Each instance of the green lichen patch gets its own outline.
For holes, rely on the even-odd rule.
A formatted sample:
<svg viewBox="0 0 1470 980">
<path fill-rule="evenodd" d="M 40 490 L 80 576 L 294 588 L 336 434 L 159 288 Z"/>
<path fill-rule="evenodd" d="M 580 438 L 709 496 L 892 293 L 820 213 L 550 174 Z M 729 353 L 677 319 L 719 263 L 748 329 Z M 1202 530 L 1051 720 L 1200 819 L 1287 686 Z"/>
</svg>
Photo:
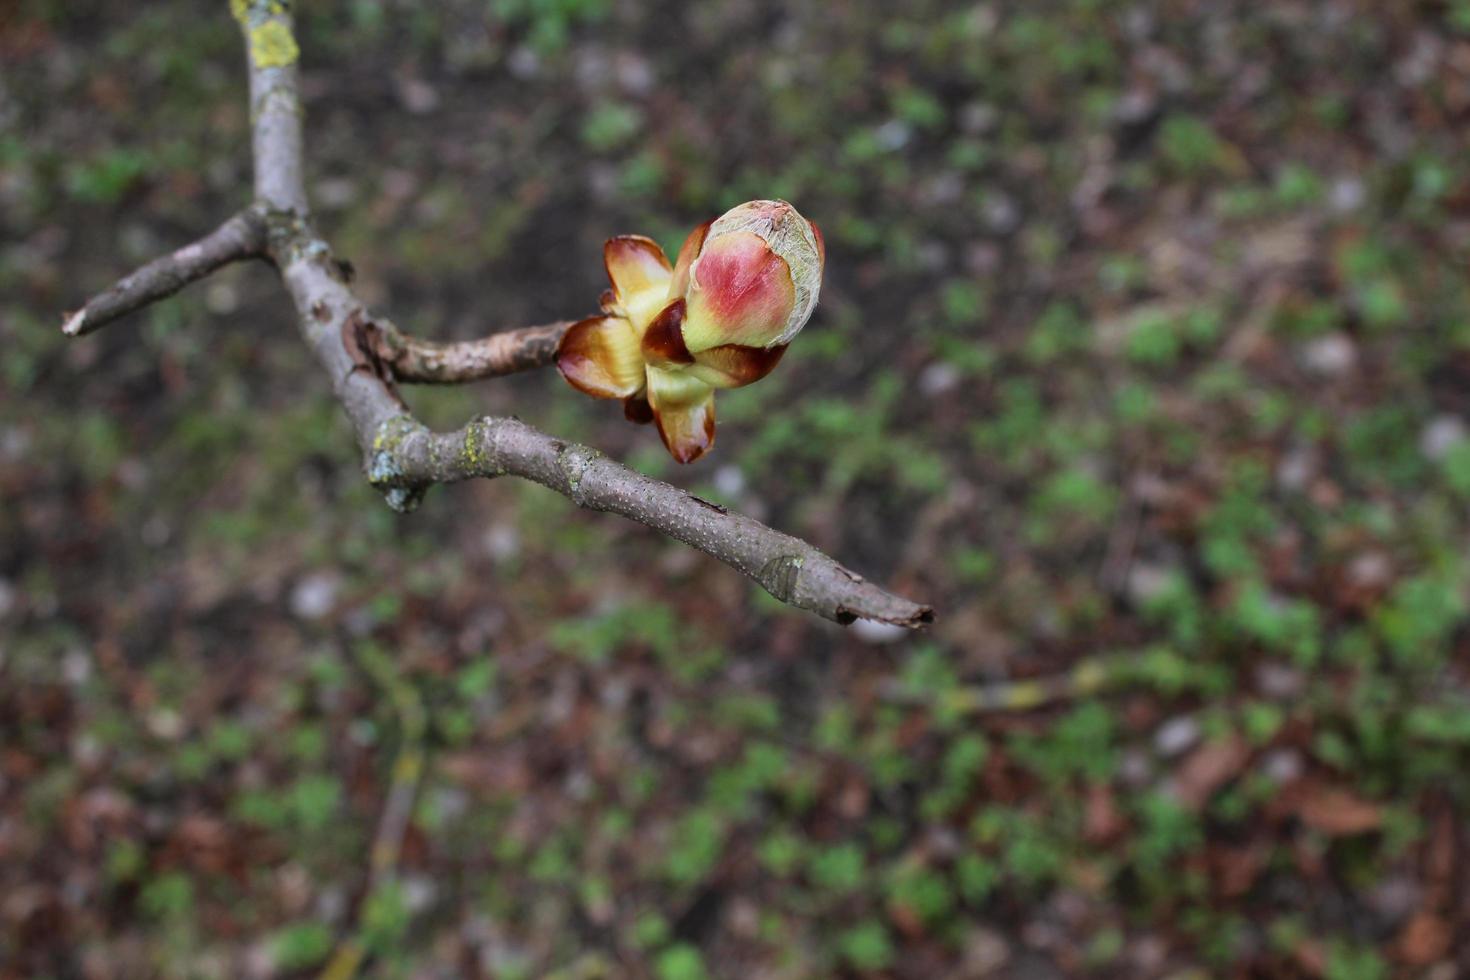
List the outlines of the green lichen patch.
<svg viewBox="0 0 1470 980">
<path fill-rule="evenodd" d="M 415 487 L 394 487 L 384 491 L 384 498 L 390 509 L 399 514 L 405 514 L 413 512 L 421 503 L 426 492 L 427 487 L 417 486 Z"/>
<path fill-rule="evenodd" d="M 466 424 L 464 431 L 464 437 L 458 458 L 458 465 L 463 472 L 473 474 L 483 474 L 489 471 L 489 455 L 484 446 L 484 440 L 486 436 L 487 424 L 484 419 L 478 419 Z"/>
<path fill-rule="evenodd" d="M 784 554 L 769 560 L 761 569 L 757 577 L 758 581 L 770 594 L 783 601 L 789 601 L 794 594 L 796 582 L 805 560 L 799 555 Z"/>
<path fill-rule="evenodd" d="M 424 431 L 424 427 L 410 416 L 401 414 L 386 420 L 379 427 L 374 437 L 367 465 L 367 476 L 370 483 L 381 492 L 390 508 L 399 513 L 407 513 L 416 509 L 427 490 L 426 486 L 411 479 L 405 473 L 397 455 L 406 439 L 413 435 Z"/>
<path fill-rule="evenodd" d="M 506 471 L 497 449 L 493 444 L 492 427 L 496 420 L 488 416 L 471 421 L 466 427 L 464 437 L 456 462 L 461 471 L 468 474 L 489 477 L 501 475 Z"/>
<path fill-rule="evenodd" d="M 584 505 L 581 489 L 582 479 L 587 470 L 602 454 L 588 447 L 577 445 L 567 445 L 558 450 L 558 464 L 567 481 L 569 496 L 580 506 Z"/>
<path fill-rule="evenodd" d="M 375 433 L 372 447 L 375 452 L 394 452 L 408 436 L 422 429 L 421 425 L 409 415 L 399 414 L 384 421 Z"/>
</svg>

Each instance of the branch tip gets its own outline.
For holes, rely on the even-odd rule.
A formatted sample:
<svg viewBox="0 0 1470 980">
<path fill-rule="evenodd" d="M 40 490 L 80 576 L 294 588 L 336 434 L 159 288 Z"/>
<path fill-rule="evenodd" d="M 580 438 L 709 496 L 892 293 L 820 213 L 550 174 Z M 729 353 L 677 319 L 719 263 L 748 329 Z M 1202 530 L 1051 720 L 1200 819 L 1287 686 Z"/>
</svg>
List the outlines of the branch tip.
<svg viewBox="0 0 1470 980">
<path fill-rule="evenodd" d="M 70 338 L 88 334 L 117 319 L 176 293 L 185 286 L 209 275 L 228 264 L 261 255 L 265 247 L 265 224 L 255 209 L 248 209 L 233 216 L 208 235 L 144 265 L 91 299 L 80 309 L 67 315 L 62 327 L 62 333 Z"/>
</svg>

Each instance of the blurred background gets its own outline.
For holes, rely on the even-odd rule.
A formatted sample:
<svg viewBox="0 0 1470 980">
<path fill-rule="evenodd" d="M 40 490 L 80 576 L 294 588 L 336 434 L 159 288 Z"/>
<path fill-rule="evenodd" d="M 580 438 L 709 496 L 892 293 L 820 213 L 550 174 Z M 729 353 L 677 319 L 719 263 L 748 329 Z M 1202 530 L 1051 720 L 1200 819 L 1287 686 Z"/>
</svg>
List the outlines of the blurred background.
<svg viewBox="0 0 1470 980">
<path fill-rule="evenodd" d="M 395 516 L 365 484 L 350 434 L 267 269 L 236 266 L 87 340 L 62 342 L 61 315 L 135 265 L 199 236 L 249 200 L 248 124 L 241 44 L 224 2 L 0 1 L 0 978 L 308 976 L 354 942 L 373 976 L 534 978 L 1427 977 L 1468 976 L 1470 397 L 1470 1 L 1325 0 L 632 2 L 628 0 L 301 0 L 298 13 L 313 203 L 366 299 L 414 334 L 449 339 L 595 311 L 606 236 L 646 232 L 674 251 L 690 227 L 750 197 L 787 197 L 827 232 L 827 279 L 819 312 L 771 379 L 720 397 L 719 444 L 696 466 L 675 467 L 651 431 L 572 391 L 553 371 L 408 397 L 431 425 L 509 412 L 811 540 L 865 575 L 938 607 L 938 625 L 917 637 L 832 625 L 782 607 L 728 568 L 653 533 L 511 480 L 435 489 L 415 515 Z M 390 794 L 413 807 L 395 868 L 371 877 L 368 851 Z"/>
</svg>

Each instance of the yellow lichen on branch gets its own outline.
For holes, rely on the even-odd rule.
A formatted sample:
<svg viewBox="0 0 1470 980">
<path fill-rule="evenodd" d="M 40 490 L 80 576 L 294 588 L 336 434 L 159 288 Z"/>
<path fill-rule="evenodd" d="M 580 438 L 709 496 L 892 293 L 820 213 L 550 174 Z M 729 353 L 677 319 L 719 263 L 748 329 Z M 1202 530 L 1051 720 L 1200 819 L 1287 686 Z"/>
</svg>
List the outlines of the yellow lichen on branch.
<svg viewBox="0 0 1470 980">
<path fill-rule="evenodd" d="M 253 64 L 257 69 L 286 67 L 295 63 L 299 55 L 299 49 L 289 28 L 281 21 L 271 20 L 249 29 L 249 40 L 250 56 Z"/>
<path fill-rule="evenodd" d="M 289 6 L 286 0 L 237 0 L 228 0 L 232 16 L 243 25 L 248 23 L 252 10 L 259 14 L 274 16 L 288 12 Z"/>
</svg>

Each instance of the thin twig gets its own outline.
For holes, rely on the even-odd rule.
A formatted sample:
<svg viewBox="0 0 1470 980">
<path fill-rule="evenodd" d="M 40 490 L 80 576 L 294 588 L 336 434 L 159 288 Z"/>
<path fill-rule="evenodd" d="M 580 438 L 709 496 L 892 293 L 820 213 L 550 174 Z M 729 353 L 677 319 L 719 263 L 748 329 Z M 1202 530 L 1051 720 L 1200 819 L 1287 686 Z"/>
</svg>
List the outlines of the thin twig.
<svg viewBox="0 0 1470 980">
<path fill-rule="evenodd" d="M 209 235 L 170 254 L 151 261 L 91 299 L 80 309 L 67 315 L 61 330 L 69 336 L 85 335 L 129 313 L 174 294 L 190 283 L 206 276 L 229 263 L 263 255 L 266 242 L 266 225 L 262 216 L 253 209 L 248 209 L 232 217 Z"/>
<path fill-rule="evenodd" d="M 1130 677 L 1128 660 L 1103 655 L 1084 659 L 1065 672 L 1044 676 L 946 688 L 941 690 L 916 690 L 897 683 L 883 691 L 884 700 L 893 704 L 932 708 L 937 705 L 948 711 L 966 715 L 992 714 L 1030 711 L 1067 701 L 1099 695 L 1125 683 Z"/>
<path fill-rule="evenodd" d="M 390 786 L 373 841 L 368 886 L 363 899 L 364 907 L 373 900 L 376 894 L 396 881 L 403 842 L 422 783 L 425 766 L 425 739 L 427 728 L 427 715 L 421 699 L 413 684 L 401 677 L 390 658 L 372 644 L 359 644 L 353 648 L 359 664 L 394 706 L 398 716 L 400 744 L 391 770 Z M 363 927 L 360 922 L 354 933 L 342 942 L 321 975 L 321 980 L 349 980 L 356 976 L 369 950 Z"/>
<path fill-rule="evenodd" d="M 1144 504 L 1134 485 L 1137 480 L 1130 480 L 1128 490 L 1121 504 L 1109 534 L 1103 562 L 1099 568 L 1098 583 L 1103 592 L 1110 595 L 1119 595 L 1125 591 L 1143 521 Z"/>
<path fill-rule="evenodd" d="M 547 366 L 554 362 L 557 346 L 572 321 L 571 320 L 495 333 L 478 339 L 455 342 L 436 342 L 406 335 L 390 325 L 382 324 L 377 337 L 377 354 L 390 368 L 396 380 L 404 383 L 443 384 L 463 383 L 492 378 Z"/>
</svg>

